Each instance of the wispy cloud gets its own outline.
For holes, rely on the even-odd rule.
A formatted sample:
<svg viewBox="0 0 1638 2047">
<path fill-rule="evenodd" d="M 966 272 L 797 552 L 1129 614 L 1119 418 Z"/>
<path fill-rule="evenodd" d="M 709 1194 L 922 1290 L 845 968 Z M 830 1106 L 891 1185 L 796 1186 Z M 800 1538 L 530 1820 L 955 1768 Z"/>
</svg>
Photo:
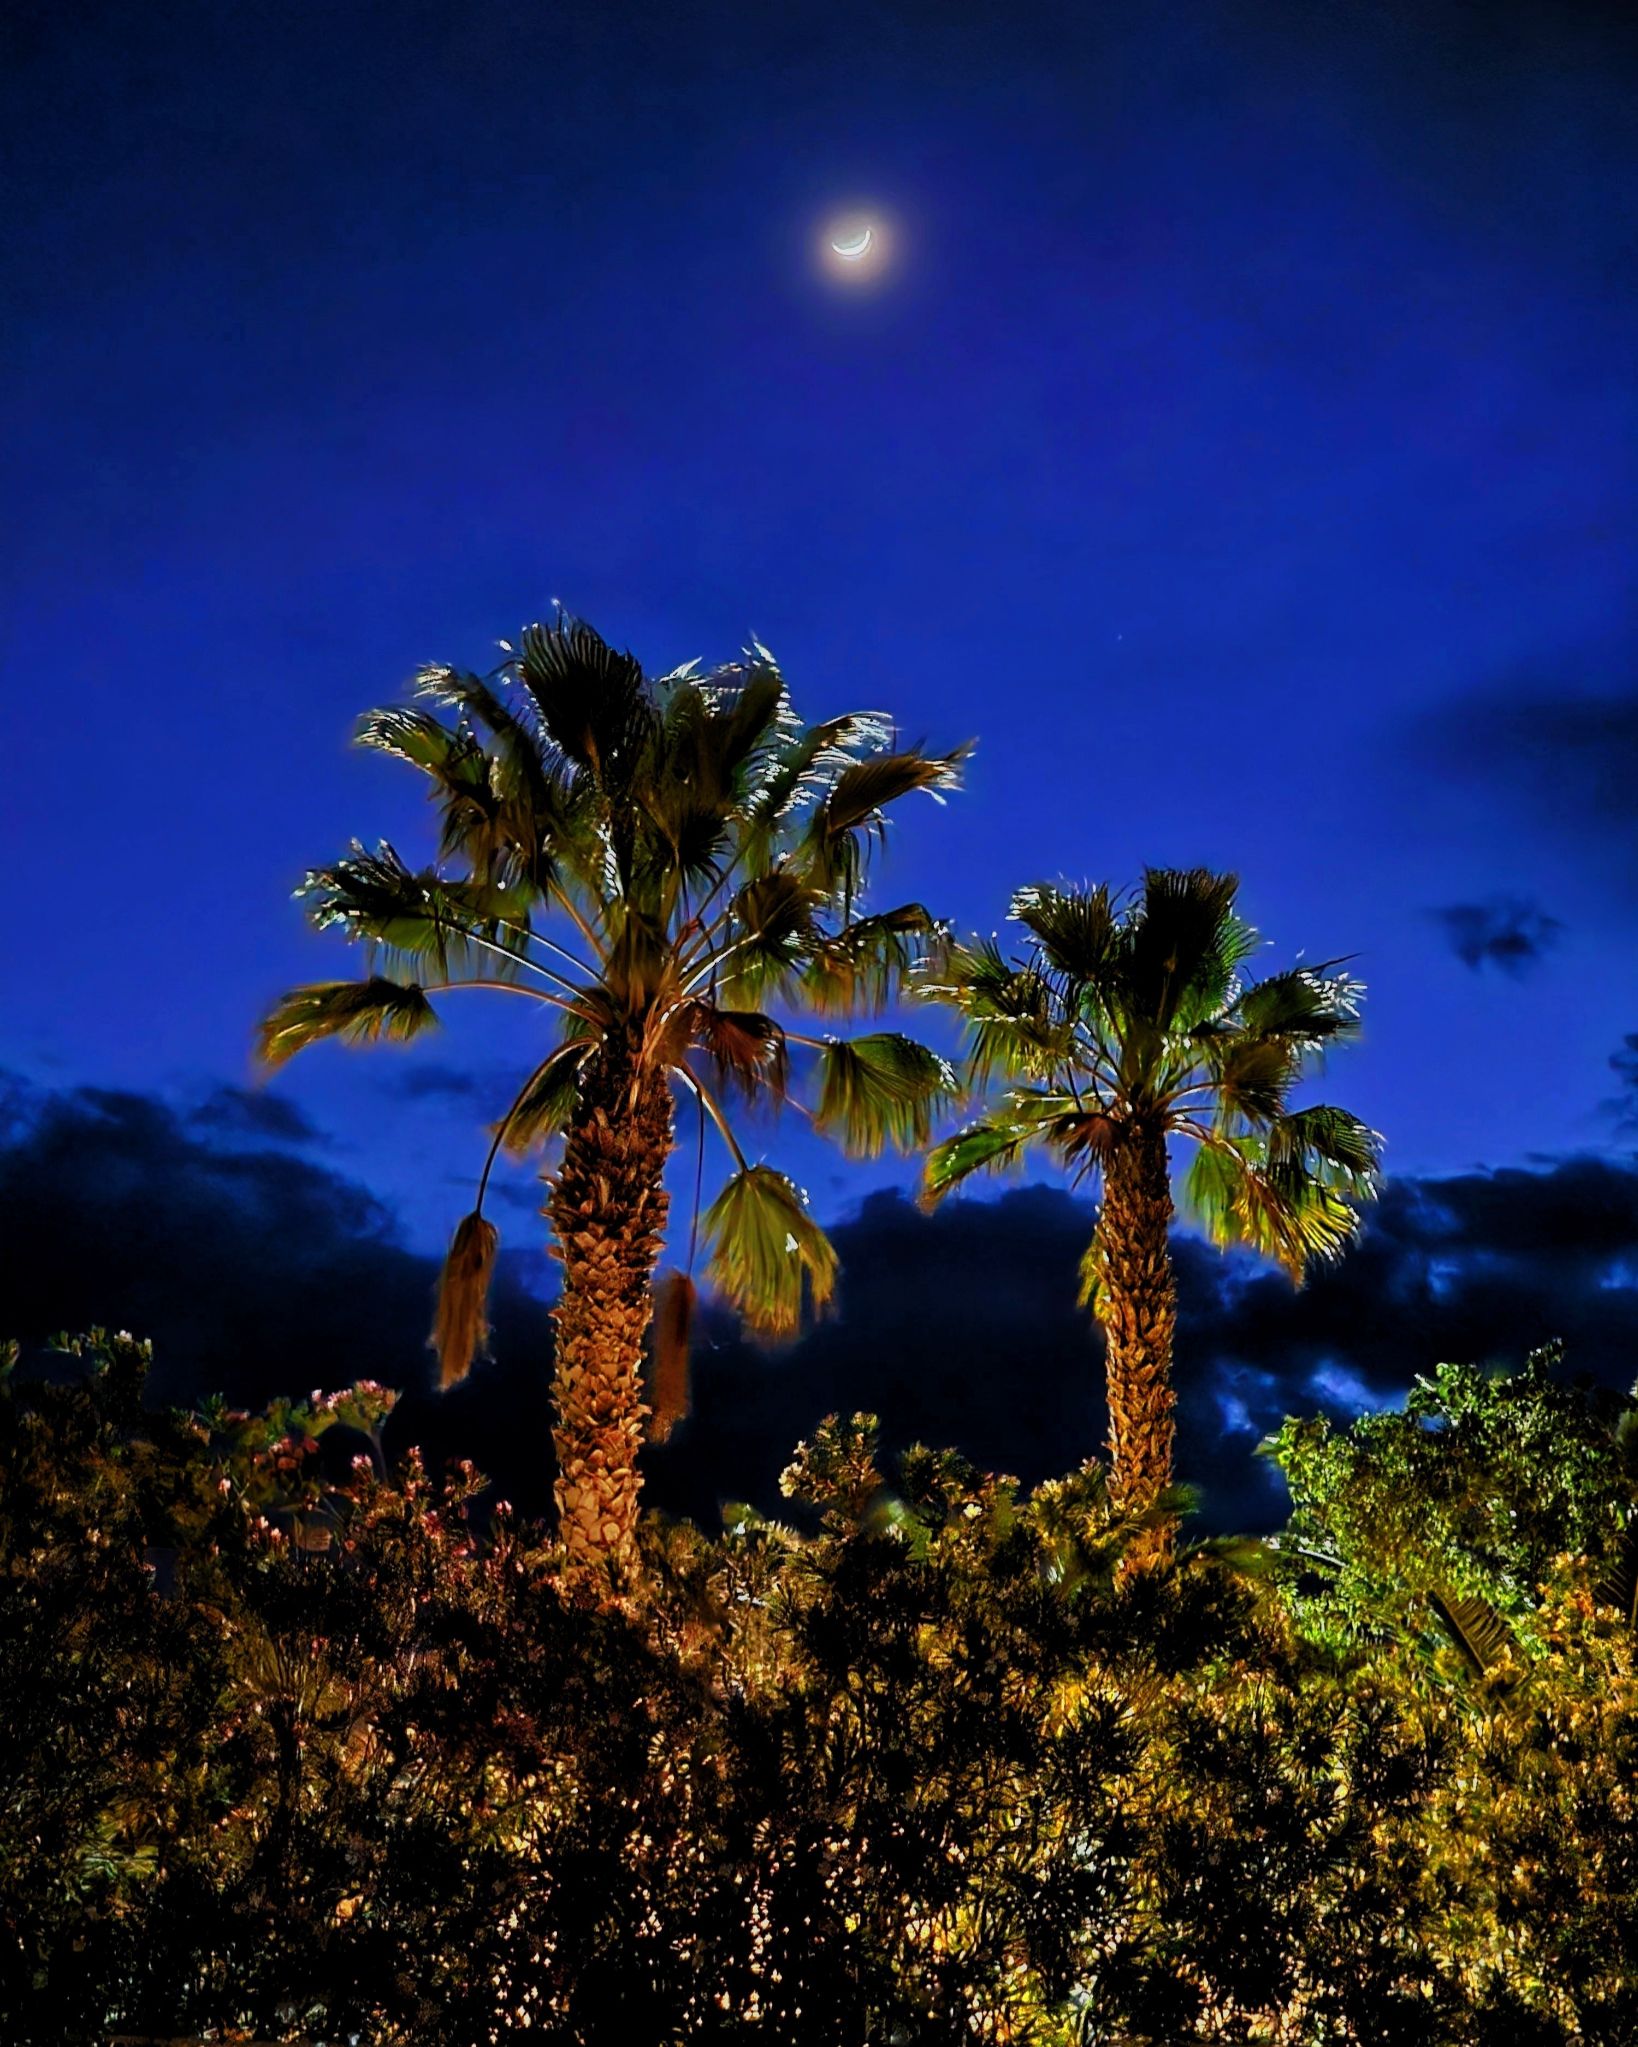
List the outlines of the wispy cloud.
<svg viewBox="0 0 1638 2047">
<path fill-rule="evenodd" d="M 1624 1135 L 1638 1135 L 1638 1032 L 1626 1034 L 1619 1049 L 1609 1057 L 1609 1066 L 1618 1078 L 1621 1092 L 1601 1105 L 1618 1133 Z"/>
<path fill-rule="evenodd" d="M 203 1100 L 186 1113 L 190 1128 L 227 1140 L 261 1139 L 306 1146 L 326 1145 L 329 1140 L 293 1100 L 267 1089 L 250 1089 L 226 1082 L 215 1087 Z"/>
<path fill-rule="evenodd" d="M 1560 941 L 1565 926 L 1528 899 L 1499 895 L 1484 902 L 1454 903 L 1429 912 L 1442 927 L 1451 951 L 1473 972 L 1492 965 L 1513 978 L 1520 978 L 1540 964 L 1546 953 Z"/>
</svg>

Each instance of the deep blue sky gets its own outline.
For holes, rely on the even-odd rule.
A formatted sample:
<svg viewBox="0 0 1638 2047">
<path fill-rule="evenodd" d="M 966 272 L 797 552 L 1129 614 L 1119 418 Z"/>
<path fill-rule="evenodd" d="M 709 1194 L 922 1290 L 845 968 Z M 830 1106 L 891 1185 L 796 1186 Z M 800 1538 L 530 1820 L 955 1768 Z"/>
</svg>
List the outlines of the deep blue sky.
<svg viewBox="0 0 1638 2047">
<path fill-rule="evenodd" d="M 247 1073 L 250 1026 L 283 985 L 348 969 L 343 951 L 304 933 L 289 888 L 354 833 L 424 847 L 411 778 L 346 749 L 353 718 L 430 658 L 486 666 L 494 642 L 560 598 L 655 665 L 730 657 L 752 630 L 776 650 L 809 714 L 879 703 L 917 737 L 982 740 L 967 797 L 911 815 L 884 885 L 989 929 L 1026 879 L 1134 876 L 1145 862 L 1233 864 L 1276 954 L 1355 952 L 1370 987 L 1368 1043 L 1336 1066 L 1331 1090 L 1382 1128 L 1401 1174 L 1619 1146 L 1608 1059 L 1638 1022 L 1638 708 L 1630 573 L 1638 514 L 1635 42 L 1620 10 L 1571 5 L 1059 6 L 208 5 L 23 7 L 0 54 L 4 811 L 11 912 L 0 1062 L 50 1086 L 90 1081 L 189 1099 Z M 280 1084 L 426 1245 L 449 1227 L 492 1100 L 439 1089 L 461 1061 L 500 1078 L 510 1046 L 477 1014 L 436 1049 L 415 1099 L 410 1069 L 322 1052 Z M 841 291 L 813 262 L 826 215 L 863 200 L 892 214 L 897 260 L 876 291 Z M 822 1211 L 880 1179 L 803 1166 Z"/>
</svg>

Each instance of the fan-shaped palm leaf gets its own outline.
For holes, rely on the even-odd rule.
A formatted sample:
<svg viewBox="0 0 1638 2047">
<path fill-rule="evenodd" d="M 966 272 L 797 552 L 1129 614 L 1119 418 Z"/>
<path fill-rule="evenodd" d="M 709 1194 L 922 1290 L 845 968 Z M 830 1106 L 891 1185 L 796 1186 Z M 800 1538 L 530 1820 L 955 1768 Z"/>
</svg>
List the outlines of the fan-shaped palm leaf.
<svg viewBox="0 0 1638 2047">
<path fill-rule="evenodd" d="M 382 1041 L 407 1041 L 438 1022 L 434 1011 L 422 988 L 377 976 L 366 980 L 312 984 L 286 993 L 264 1020 L 258 1032 L 258 1052 L 263 1065 L 274 1068 L 319 1039 L 335 1037 L 354 1044 Z"/>
<path fill-rule="evenodd" d="M 523 634 L 515 671 L 534 704 L 545 733 L 568 761 L 588 771 L 606 793 L 628 786 L 656 721 L 640 664 L 628 653 L 617 652 L 584 622 L 561 615 L 550 625 L 531 625 Z"/>
<path fill-rule="evenodd" d="M 1072 892 L 1041 884 L 1020 889 L 1012 899 L 1009 914 L 1033 933 L 1052 965 L 1075 980 L 1094 982 L 1106 973 L 1113 957 L 1120 928 L 1113 899 L 1106 886 Z"/>
<path fill-rule="evenodd" d="M 805 1005 L 823 1016 L 879 1011 L 897 996 L 905 979 L 926 957 L 929 944 L 936 940 L 940 928 L 923 905 L 911 903 L 848 923 L 840 932 L 817 939 L 801 972 L 800 991 Z"/>
<path fill-rule="evenodd" d="M 930 1207 L 960 1183 L 978 1173 L 999 1173 L 1016 1165 L 1037 1132 L 1027 1124 L 980 1121 L 933 1146 L 924 1163 L 922 1199 Z"/>
<path fill-rule="evenodd" d="M 889 1032 L 827 1042 L 818 1050 L 821 1090 L 815 1126 L 838 1139 L 852 1157 L 876 1157 L 889 1145 L 904 1152 L 927 1144 L 936 1112 L 954 1102 L 958 1080 L 946 1061 L 906 1035 Z"/>
<path fill-rule="evenodd" d="M 514 1157 L 522 1157 L 567 1129 L 576 1101 L 581 1067 L 594 1048 L 591 1038 L 576 1037 L 565 1042 L 534 1070 L 502 1119 L 498 1135 L 503 1148 Z"/>
<path fill-rule="evenodd" d="M 759 1012 L 722 1009 L 713 1004 L 700 1002 L 689 1005 L 686 1017 L 693 1038 L 708 1059 L 718 1079 L 727 1086 L 736 1088 L 747 1101 L 762 1095 L 783 1099 L 788 1081 L 788 1050 L 785 1029 L 771 1017 Z"/>
<path fill-rule="evenodd" d="M 383 841 L 372 854 L 356 841 L 350 857 L 310 872 L 298 894 L 307 900 L 312 921 L 319 929 L 340 928 L 351 938 L 368 940 L 408 959 L 434 961 L 442 976 L 467 967 L 477 955 L 477 940 L 482 942 L 483 955 L 498 972 L 508 969 L 503 953 L 522 960 L 527 935 L 528 895 L 520 888 L 502 888 L 483 880 L 446 880 L 434 871 L 410 872 L 391 845 Z"/>
<path fill-rule="evenodd" d="M 820 1313 L 833 1297 L 839 1264 L 832 1244 L 808 1212 L 799 1190 L 786 1176 L 767 1166 L 746 1166 L 730 1179 L 702 1219 L 710 1254 L 710 1271 L 714 1282 L 758 1333 L 775 1340 L 792 1337 L 801 1326 L 804 1310 Z"/>
</svg>

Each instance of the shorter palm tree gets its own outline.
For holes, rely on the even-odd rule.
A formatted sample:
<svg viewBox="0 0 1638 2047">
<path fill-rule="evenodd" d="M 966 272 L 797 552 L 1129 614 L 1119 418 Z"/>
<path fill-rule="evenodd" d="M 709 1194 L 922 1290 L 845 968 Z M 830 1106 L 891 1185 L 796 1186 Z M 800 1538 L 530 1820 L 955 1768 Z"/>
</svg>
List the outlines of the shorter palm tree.
<svg viewBox="0 0 1638 2047">
<path fill-rule="evenodd" d="M 1010 913 L 1029 935 L 1022 953 L 1008 957 L 994 939 L 947 946 L 920 971 L 919 993 L 954 1007 L 968 1023 L 970 1082 L 982 1093 L 1003 1082 L 992 1110 L 928 1154 L 923 1196 L 930 1205 L 977 1172 L 1004 1170 L 1037 1146 L 1101 1190 L 1099 1214 L 1082 1267 L 1082 1304 L 1091 1306 L 1105 1334 L 1113 1498 L 1125 1514 L 1148 1512 L 1173 1483 L 1174 1401 L 1171 1366 L 1177 1304 L 1168 1233 L 1174 1215 L 1169 1148 L 1175 1138 L 1195 1148 L 1181 1188 L 1185 1210 L 1217 1245 L 1243 1244 L 1273 1259 L 1299 1281 L 1312 1262 L 1341 1254 L 1377 1184 L 1380 1141 L 1355 1115 L 1328 1105 L 1292 1107 L 1293 1089 L 1323 1051 L 1356 1035 L 1362 986 L 1329 962 L 1247 982 L 1241 972 L 1260 940 L 1235 911 L 1238 877 L 1201 870 L 1150 870 L 1136 893 L 1030 886 L 1014 896 Z"/>
<path fill-rule="evenodd" d="M 870 711 L 804 724 L 767 650 L 700 676 L 690 665 L 654 679 L 582 622 L 564 616 L 529 629 L 489 677 L 438 665 L 420 673 L 415 704 L 370 713 L 358 738 L 424 775 L 440 823 L 438 864 L 412 869 L 386 844 L 310 872 L 303 889 L 313 921 L 365 948 L 363 977 L 295 989 L 262 1024 L 261 1056 L 274 1065 L 322 1037 L 358 1042 L 411 1038 L 437 1022 L 432 997 L 478 989 L 532 1002 L 544 1030 L 531 1070 L 499 1116 L 475 1211 L 458 1226 L 447 1263 L 435 1334 L 447 1385 L 465 1374 L 484 1335 L 484 1303 L 498 1240 L 482 1202 L 495 1152 L 561 1145 L 547 1208 L 564 1277 L 555 1313 L 556 1498 L 571 1580 L 606 1583 L 632 1574 L 646 1405 L 641 1368 L 668 1205 L 664 1182 L 679 1097 L 719 1132 L 736 1169 L 703 1218 L 713 1278 L 759 1333 L 786 1337 L 833 1293 L 837 1256 L 786 1175 L 745 1157 L 728 1112 L 730 1099 L 793 1101 L 793 1066 L 807 1064 L 814 1124 L 856 1154 L 922 1147 L 955 1082 L 943 1059 L 896 1031 L 844 1039 L 795 1029 L 790 1010 L 830 1017 L 884 1005 L 937 928 L 919 903 L 864 912 L 863 883 L 889 809 L 911 793 L 954 789 L 966 747 L 940 755 L 895 745 L 890 721 Z M 691 1284 L 679 1274 L 659 1317 L 667 1363 L 684 1353 Z"/>
</svg>

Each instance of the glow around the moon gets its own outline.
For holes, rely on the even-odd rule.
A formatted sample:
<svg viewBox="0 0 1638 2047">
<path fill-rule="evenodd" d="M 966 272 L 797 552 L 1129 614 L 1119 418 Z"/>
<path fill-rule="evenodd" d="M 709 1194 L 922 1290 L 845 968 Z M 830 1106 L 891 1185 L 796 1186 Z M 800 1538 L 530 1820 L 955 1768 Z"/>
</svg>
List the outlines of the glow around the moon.
<svg viewBox="0 0 1638 2047">
<path fill-rule="evenodd" d="M 886 219 L 875 209 L 858 208 L 834 216 L 824 224 L 819 245 L 824 267 L 835 277 L 855 285 L 880 275 L 889 260 L 890 231 Z"/>
</svg>

